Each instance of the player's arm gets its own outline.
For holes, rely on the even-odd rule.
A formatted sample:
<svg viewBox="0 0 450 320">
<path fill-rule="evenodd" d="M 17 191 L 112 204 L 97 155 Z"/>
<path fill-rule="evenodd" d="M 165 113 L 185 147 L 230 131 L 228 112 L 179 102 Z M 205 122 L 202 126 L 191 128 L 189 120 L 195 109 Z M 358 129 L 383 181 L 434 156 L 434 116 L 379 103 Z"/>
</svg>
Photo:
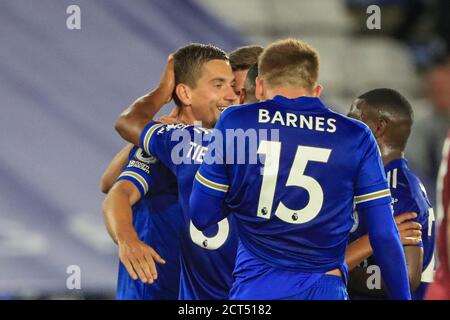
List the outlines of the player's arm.
<svg viewBox="0 0 450 320">
<path fill-rule="evenodd" d="M 115 125 L 115 128 L 123 139 L 135 145 L 139 145 L 140 135 L 147 124 L 152 121 L 154 117 L 161 107 L 168 103 L 171 99 L 175 84 L 174 65 L 174 60 L 171 54 L 168 59 L 168 63 L 159 83 L 158 87 L 146 95 L 139 98 L 134 102 L 120 116 Z"/>
<path fill-rule="evenodd" d="M 374 252 L 374 255 L 381 272 L 388 294 L 391 299 L 411 299 L 405 256 L 400 240 L 397 228 L 393 218 L 391 208 L 389 203 L 385 203 L 363 209 L 362 219 L 365 220 L 368 227 L 369 240 Z"/>
<path fill-rule="evenodd" d="M 408 272 L 409 283 L 411 292 L 415 292 L 415 291 L 419 286 L 421 282 L 422 275 L 423 269 L 423 256 L 424 252 L 422 246 L 412 245 L 408 246 L 404 246 L 404 249 L 407 266 Z"/>
<path fill-rule="evenodd" d="M 387 295 L 386 287 L 383 280 L 381 280 L 379 288 L 371 288 L 368 284 L 373 281 L 373 270 L 370 270 L 370 266 L 357 266 L 352 268 L 349 274 L 348 288 L 352 292 L 357 292 L 366 296 L 370 296 L 380 298 L 385 298 Z M 410 245 L 403 248 L 404 249 L 408 271 L 409 284 L 412 291 L 415 291 L 420 284 L 421 279 L 423 252 L 422 247 Z M 364 240 L 369 238 L 364 236 Z"/>
<path fill-rule="evenodd" d="M 369 239 L 377 263 L 381 270 L 381 274 L 386 286 L 388 294 L 391 299 L 411 299 L 406 262 L 397 227 L 393 215 L 391 205 L 391 198 L 379 150 L 375 139 L 367 127 L 363 140 L 362 138 L 358 149 L 361 153 L 360 166 L 355 181 L 355 201 L 356 209 L 360 214 L 361 223 L 367 226 Z"/>
<path fill-rule="evenodd" d="M 224 201 L 226 193 L 222 195 L 214 195 L 206 188 L 211 188 L 204 185 L 205 181 L 203 177 L 199 178 L 199 172 L 197 172 L 196 178 L 195 178 L 189 204 L 189 211 L 192 222 L 197 229 L 201 231 L 212 225 L 216 224 L 222 220 L 227 216 L 228 212 L 225 208 Z"/>
<path fill-rule="evenodd" d="M 415 291 L 420 284 L 422 269 L 423 250 L 420 246 L 416 246 L 421 242 L 421 224 L 410 220 L 416 218 L 417 214 L 413 212 L 408 212 L 396 216 L 395 219 L 405 253 L 406 260 L 408 271 L 408 277 L 411 290 Z M 387 295 L 384 284 L 382 281 L 379 289 L 370 289 L 367 284 L 373 274 L 368 268 L 360 265 L 363 261 L 373 255 L 373 250 L 370 244 L 368 235 L 365 235 L 349 244 L 346 253 L 346 260 L 349 270 L 349 280 L 348 287 L 352 290 L 357 291 L 358 293 L 375 297 L 384 297 Z"/>
<path fill-rule="evenodd" d="M 126 164 L 128 160 L 128 156 L 133 146 L 132 144 L 129 144 L 122 149 L 122 150 L 117 153 L 106 169 L 102 176 L 100 180 L 100 188 L 102 192 L 106 194 L 111 188 L 118 177 L 122 171 L 123 168 Z"/>
<path fill-rule="evenodd" d="M 421 240 L 421 225 L 418 223 L 410 220 L 416 218 L 417 214 L 413 212 L 406 212 L 395 217 L 395 221 L 397 225 L 403 246 L 413 246 L 418 244 Z M 350 271 L 362 263 L 366 259 L 373 255 L 373 250 L 370 244 L 368 235 L 364 235 L 349 244 L 346 251 L 346 262 Z"/>
<path fill-rule="evenodd" d="M 105 225 L 113 241 L 118 245 L 119 239 L 130 238 L 139 238 L 133 226 L 132 217 L 132 206 L 141 199 L 141 195 L 138 189 L 129 181 L 121 180 L 114 184 L 108 193 L 103 203 L 103 209 Z"/>
<path fill-rule="evenodd" d="M 225 151 L 226 141 L 226 137 L 222 121 L 223 119 L 222 115 L 213 131 L 208 145 L 208 149 L 203 162 L 195 176 L 192 192 L 190 198 L 189 209 L 190 217 L 195 227 L 200 230 L 204 230 L 209 226 L 216 224 L 226 217 L 228 212 L 225 208 L 225 200 L 229 187 L 228 177 L 226 173 Z"/>
<path fill-rule="evenodd" d="M 164 264 L 165 262 L 158 254 L 155 250 L 140 240 L 133 226 L 132 217 L 132 207 L 141 197 L 141 193 L 137 187 L 131 182 L 126 180 L 120 180 L 111 188 L 104 201 L 103 207 L 105 223 L 107 227 L 108 231 L 114 242 L 118 243 L 119 254 L 119 258 L 126 268 L 131 277 L 136 281 L 139 277 L 143 283 L 153 283 L 157 278 L 157 272 L 155 262 Z"/>
</svg>

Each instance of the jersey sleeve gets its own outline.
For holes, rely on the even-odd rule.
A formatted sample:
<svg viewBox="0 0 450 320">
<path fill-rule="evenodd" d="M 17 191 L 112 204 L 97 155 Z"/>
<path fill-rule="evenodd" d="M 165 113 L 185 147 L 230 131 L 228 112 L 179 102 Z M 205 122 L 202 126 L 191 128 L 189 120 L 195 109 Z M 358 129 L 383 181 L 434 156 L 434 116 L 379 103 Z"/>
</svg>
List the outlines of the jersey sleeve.
<svg viewBox="0 0 450 320">
<path fill-rule="evenodd" d="M 361 154 L 361 159 L 355 182 L 354 195 L 354 202 L 357 210 L 373 206 L 392 202 L 391 201 L 391 194 L 388 185 L 379 149 L 375 139 L 370 131 L 366 131 L 366 136 L 360 146 Z"/>
<path fill-rule="evenodd" d="M 168 125 L 157 122 L 151 122 L 144 128 L 140 138 L 140 146 L 144 149 L 147 154 L 157 158 L 159 160 L 174 173 L 177 165 L 183 162 L 182 152 L 183 148 L 189 147 L 190 135 L 189 131 L 186 130 L 187 126 L 180 124 L 170 124 Z"/>
<path fill-rule="evenodd" d="M 210 195 L 225 198 L 229 188 L 229 180 L 226 171 L 226 140 L 225 130 L 223 124 L 223 118 L 221 117 L 217 123 L 213 131 L 212 131 L 208 145 L 208 149 L 201 165 L 195 177 L 198 187 Z"/>
<path fill-rule="evenodd" d="M 151 186 L 153 179 L 153 167 L 157 164 L 157 159 L 145 153 L 144 149 L 137 147 L 135 147 L 130 151 L 128 164 L 126 165 L 117 179 L 117 181 L 124 180 L 130 181 L 132 183 L 137 187 L 142 197 L 147 194 Z"/>
</svg>

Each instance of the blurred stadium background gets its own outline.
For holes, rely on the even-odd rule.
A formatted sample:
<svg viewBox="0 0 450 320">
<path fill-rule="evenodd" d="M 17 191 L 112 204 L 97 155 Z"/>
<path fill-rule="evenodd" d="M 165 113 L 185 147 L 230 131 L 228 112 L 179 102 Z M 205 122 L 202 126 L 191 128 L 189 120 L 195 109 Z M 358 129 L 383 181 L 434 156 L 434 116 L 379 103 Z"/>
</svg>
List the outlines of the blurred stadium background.
<svg viewBox="0 0 450 320">
<path fill-rule="evenodd" d="M 363 92 L 376 87 L 393 87 L 411 100 L 416 116 L 414 130 L 409 143 L 407 155 L 411 166 L 425 182 L 430 197 L 435 200 L 435 184 L 442 143 L 450 122 L 450 1 L 446 0 L 221 0 L 5 0 L 0 2 L 0 94 L 1 100 L 0 131 L 0 299 L 113 298 L 117 271 L 116 249 L 105 230 L 101 209 L 103 197 L 99 190 L 99 177 L 113 156 L 124 144 L 113 129 L 113 123 L 119 114 L 131 101 L 156 85 L 168 54 L 190 42 L 212 43 L 228 51 L 245 44 L 267 44 L 276 39 L 290 36 L 305 39 L 321 52 L 321 82 L 325 87 L 324 100 L 339 112 L 347 112 L 351 101 Z M 382 14 L 382 30 L 366 29 L 366 8 L 372 4 L 380 5 Z M 67 7 L 74 4 L 81 8 L 81 30 L 67 30 Z M 66 288 L 67 268 L 73 264 L 81 269 L 81 289 L 70 290 Z"/>
</svg>

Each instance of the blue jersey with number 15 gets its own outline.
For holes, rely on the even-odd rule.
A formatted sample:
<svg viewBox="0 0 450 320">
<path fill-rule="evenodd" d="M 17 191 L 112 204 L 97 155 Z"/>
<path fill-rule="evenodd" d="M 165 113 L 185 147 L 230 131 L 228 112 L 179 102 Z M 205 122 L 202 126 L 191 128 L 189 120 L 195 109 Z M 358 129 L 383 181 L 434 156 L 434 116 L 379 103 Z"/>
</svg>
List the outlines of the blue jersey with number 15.
<svg viewBox="0 0 450 320">
<path fill-rule="evenodd" d="M 390 202 L 390 195 L 377 144 L 368 127 L 362 123 L 330 111 L 318 98 L 304 97 L 293 99 L 277 96 L 273 99 L 253 104 L 228 108 L 222 114 L 210 141 L 208 154 L 196 177 L 201 188 L 212 195 L 225 197 L 226 208 L 236 217 L 241 243 L 251 255 L 273 267 L 303 273 L 324 273 L 339 267 L 346 274 L 344 257 L 350 230 L 353 224 L 352 214 L 353 202 L 358 209 Z M 238 155 L 246 155 L 248 159 L 243 159 Z M 220 152 L 222 140 L 224 147 Z M 244 131 L 245 139 L 241 138 Z"/>
</svg>

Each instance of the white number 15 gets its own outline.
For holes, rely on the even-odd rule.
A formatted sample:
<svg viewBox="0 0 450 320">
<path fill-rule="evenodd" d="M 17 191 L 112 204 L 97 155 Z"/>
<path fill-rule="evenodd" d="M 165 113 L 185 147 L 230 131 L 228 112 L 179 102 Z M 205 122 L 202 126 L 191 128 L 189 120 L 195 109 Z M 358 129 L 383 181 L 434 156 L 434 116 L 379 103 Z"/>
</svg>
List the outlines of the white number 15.
<svg viewBox="0 0 450 320">
<path fill-rule="evenodd" d="M 281 200 L 275 212 L 276 216 L 287 223 L 298 224 L 306 223 L 315 218 L 320 211 L 323 203 L 323 190 L 318 181 L 311 177 L 304 174 L 308 161 L 327 163 L 331 153 L 331 149 L 303 146 L 298 146 L 296 153 L 287 181 L 286 186 L 296 186 L 304 188 L 309 194 L 309 201 L 303 209 L 295 210 L 288 208 Z M 258 150 L 258 154 L 265 154 L 265 164 L 263 170 L 263 176 L 258 206 L 257 216 L 269 220 L 272 209 L 279 169 L 281 150 L 281 142 L 275 141 L 261 141 Z"/>
</svg>

